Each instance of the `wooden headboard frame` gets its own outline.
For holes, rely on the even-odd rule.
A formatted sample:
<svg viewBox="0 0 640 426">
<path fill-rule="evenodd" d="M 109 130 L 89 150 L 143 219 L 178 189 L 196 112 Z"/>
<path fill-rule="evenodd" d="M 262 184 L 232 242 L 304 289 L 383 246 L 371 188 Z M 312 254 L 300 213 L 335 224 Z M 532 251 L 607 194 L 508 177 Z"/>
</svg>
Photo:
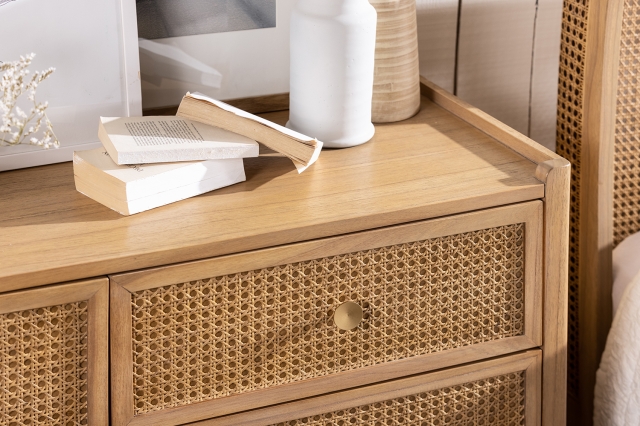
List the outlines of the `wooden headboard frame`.
<svg viewBox="0 0 640 426">
<path fill-rule="evenodd" d="M 569 311 L 568 424 L 591 425 L 593 413 L 593 392 L 595 377 L 611 323 L 612 251 L 614 244 L 614 144 L 616 140 L 616 112 L 620 55 L 620 44 L 625 0 L 564 0 L 564 6 L 560 68 L 557 152 L 572 162 L 569 286 Z"/>
</svg>

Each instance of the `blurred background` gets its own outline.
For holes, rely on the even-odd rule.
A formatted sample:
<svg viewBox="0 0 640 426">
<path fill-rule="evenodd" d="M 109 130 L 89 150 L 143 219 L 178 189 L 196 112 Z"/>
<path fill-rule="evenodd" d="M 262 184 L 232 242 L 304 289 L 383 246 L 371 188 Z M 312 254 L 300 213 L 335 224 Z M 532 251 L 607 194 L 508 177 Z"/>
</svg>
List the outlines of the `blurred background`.
<svg viewBox="0 0 640 426">
<path fill-rule="evenodd" d="M 194 35 L 274 27 L 276 26 L 276 0 L 136 0 L 138 32 L 140 38 L 153 39 Z"/>
</svg>

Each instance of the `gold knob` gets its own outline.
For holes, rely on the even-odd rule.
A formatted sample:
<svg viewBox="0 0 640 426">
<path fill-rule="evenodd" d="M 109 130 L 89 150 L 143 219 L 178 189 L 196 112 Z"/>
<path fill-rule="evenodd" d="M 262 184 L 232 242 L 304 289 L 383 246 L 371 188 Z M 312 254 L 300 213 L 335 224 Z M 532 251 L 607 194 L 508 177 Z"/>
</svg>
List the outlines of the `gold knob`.
<svg viewBox="0 0 640 426">
<path fill-rule="evenodd" d="M 361 323 L 363 316 L 363 311 L 361 307 L 356 303 L 352 302 L 345 302 L 336 309 L 334 316 L 334 321 L 337 327 L 342 330 L 351 330 L 357 327 Z"/>
</svg>

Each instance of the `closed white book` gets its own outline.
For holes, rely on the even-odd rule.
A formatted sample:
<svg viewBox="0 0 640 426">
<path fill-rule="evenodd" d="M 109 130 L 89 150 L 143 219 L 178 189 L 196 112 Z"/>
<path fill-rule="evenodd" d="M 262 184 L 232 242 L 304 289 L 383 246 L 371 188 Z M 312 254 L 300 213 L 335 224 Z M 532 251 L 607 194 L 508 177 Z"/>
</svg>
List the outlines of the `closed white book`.
<svg viewBox="0 0 640 426">
<path fill-rule="evenodd" d="M 156 163 L 254 157 L 259 156 L 259 146 L 256 141 L 220 128 L 174 116 L 156 116 L 119 118 L 113 117 L 101 117 L 98 135 L 101 142 L 115 163 L 120 165 Z"/>
<path fill-rule="evenodd" d="M 246 180 L 242 158 L 185 162 L 134 165 L 118 165 L 114 163 L 105 149 L 99 148 L 91 150 L 75 152 L 73 163 L 75 184 L 78 191 L 123 215 L 130 215 L 178 201 Z"/>
</svg>

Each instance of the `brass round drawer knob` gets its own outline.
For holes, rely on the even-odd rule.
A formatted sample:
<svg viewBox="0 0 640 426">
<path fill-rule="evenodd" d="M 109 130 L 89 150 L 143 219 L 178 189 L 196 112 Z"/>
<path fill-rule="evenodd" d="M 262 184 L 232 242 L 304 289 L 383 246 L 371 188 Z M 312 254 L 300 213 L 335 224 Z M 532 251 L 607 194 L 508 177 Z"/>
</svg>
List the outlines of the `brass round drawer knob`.
<svg viewBox="0 0 640 426">
<path fill-rule="evenodd" d="M 345 302 L 336 309 L 334 316 L 334 321 L 337 327 L 342 330 L 351 330 L 357 327 L 361 322 L 363 318 L 363 310 L 357 303 L 351 302 Z"/>
</svg>

